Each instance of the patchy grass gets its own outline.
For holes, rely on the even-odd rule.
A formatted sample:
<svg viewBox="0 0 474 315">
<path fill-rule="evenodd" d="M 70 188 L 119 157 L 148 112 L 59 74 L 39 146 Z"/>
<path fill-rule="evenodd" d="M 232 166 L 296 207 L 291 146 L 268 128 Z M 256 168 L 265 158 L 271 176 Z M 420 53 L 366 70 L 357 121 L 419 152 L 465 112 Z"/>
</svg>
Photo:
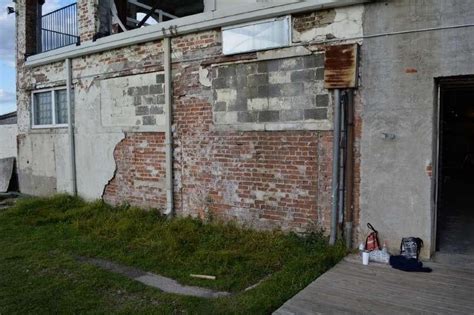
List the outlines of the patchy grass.
<svg viewBox="0 0 474 315">
<path fill-rule="evenodd" d="M 185 313 L 218 314 L 266 314 L 274 310 L 338 261 L 345 253 L 343 245 L 329 247 L 320 233 L 311 233 L 303 237 L 276 231 L 266 232 L 244 229 L 233 224 L 207 223 L 192 218 L 182 218 L 167 220 L 154 211 L 148 211 L 127 207 L 111 207 L 101 202 L 87 203 L 80 199 L 64 195 L 60 195 L 50 198 L 37 198 L 20 200 L 12 208 L 0 212 L 0 313 L 74 313 L 78 312 L 111 313 Z M 110 259 L 114 261 L 171 277 L 184 284 L 196 285 L 235 292 L 232 296 L 211 300 L 167 294 L 115 274 L 78 262 L 73 258 L 77 255 Z M 189 278 L 191 273 L 214 275 L 218 278 L 214 281 Z M 263 283 L 254 289 L 244 292 L 245 288 L 258 282 L 269 275 Z"/>
</svg>

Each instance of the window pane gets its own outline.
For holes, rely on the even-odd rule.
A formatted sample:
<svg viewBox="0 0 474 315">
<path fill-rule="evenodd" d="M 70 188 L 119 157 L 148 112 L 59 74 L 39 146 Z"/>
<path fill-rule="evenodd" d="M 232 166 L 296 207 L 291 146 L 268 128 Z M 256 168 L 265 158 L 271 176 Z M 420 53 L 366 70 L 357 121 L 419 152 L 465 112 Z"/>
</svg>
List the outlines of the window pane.
<svg viewBox="0 0 474 315">
<path fill-rule="evenodd" d="M 52 124 L 52 103 L 51 92 L 43 92 L 34 94 L 34 125 L 48 125 Z"/>
<path fill-rule="evenodd" d="M 56 116 L 56 124 L 67 124 L 68 122 L 68 118 L 67 97 L 67 91 L 65 90 L 57 90 L 56 92 L 55 90 L 55 94 L 56 100 L 55 98 Z"/>
<path fill-rule="evenodd" d="M 290 44 L 289 26 L 289 17 L 267 21 L 254 24 L 223 29 L 223 54 L 233 54 L 251 51 L 273 48 L 287 46 Z"/>
</svg>

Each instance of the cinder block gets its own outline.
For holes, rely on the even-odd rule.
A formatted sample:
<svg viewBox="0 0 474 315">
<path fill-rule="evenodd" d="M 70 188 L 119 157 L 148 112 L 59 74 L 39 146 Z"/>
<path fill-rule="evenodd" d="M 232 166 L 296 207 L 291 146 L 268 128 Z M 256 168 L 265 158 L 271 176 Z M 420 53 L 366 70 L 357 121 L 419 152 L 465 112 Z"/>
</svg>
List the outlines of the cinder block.
<svg viewBox="0 0 474 315">
<path fill-rule="evenodd" d="M 278 70 L 280 71 L 295 70 L 303 69 L 305 68 L 304 66 L 303 57 L 296 57 L 298 58 L 294 58 L 282 59 Z"/>
<path fill-rule="evenodd" d="M 145 104 L 150 105 L 156 104 L 156 97 L 155 97 L 151 95 L 147 95 L 149 96 L 144 96 L 142 100 L 143 100 Z"/>
<path fill-rule="evenodd" d="M 135 114 L 136 116 L 140 116 L 149 115 L 150 113 L 149 107 L 147 106 L 137 106 L 135 109 Z"/>
<path fill-rule="evenodd" d="M 263 62 L 266 63 L 266 72 L 279 71 L 281 70 L 281 60 L 277 59 L 275 60 L 271 60 Z M 264 71 L 260 71 L 259 69 L 259 72 L 264 72 Z M 263 66 L 262 69 L 263 70 Z"/>
<path fill-rule="evenodd" d="M 226 103 L 227 102 L 216 102 L 214 105 L 214 111 L 226 111 L 227 106 Z"/>
<path fill-rule="evenodd" d="M 149 88 L 149 94 L 163 94 L 163 88 L 164 88 L 162 84 L 158 84 L 154 85 L 150 85 Z"/>
<path fill-rule="evenodd" d="M 269 72 L 268 67 L 268 61 L 262 61 L 257 63 L 257 73 L 265 73 Z M 278 63 L 277 66 L 278 68 Z"/>
<path fill-rule="evenodd" d="M 314 109 L 308 109 L 304 110 L 304 119 L 306 120 L 311 119 L 318 120 L 327 119 L 327 109 L 323 108 L 318 108 Z"/>
<path fill-rule="evenodd" d="M 262 111 L 258 113 L 258 121 L 261 122 L 278 122 L 280 117 L 279 112 L 280 111 Z"/>
<path fill-rule="evenodd" d="M 158 74 L 156 77 L 156 83 L 159 84 L 163 84 L 165 81 L 164 74 Z"/>
<path fill-rule="evenodd" d="M 280 112 L 280 120 L 283 121 L 296 121 L 303 120 L 304 118 L 304 111 L 302 110 L 284 110 Z"/>
<path fill-rule="evenodd" d="M 218 73 L 218 77 L 220 78 L 222 77 L 235 76 L 236 74 L 236 66 L 234 65 L 228 65 L 230 66 L 225 66 L 219 67 Z"/>
<path fill-rule="evenodd" d="M 280 71 L 278 72 L 270 72 L 268 75 L 268 80 L 269 84 L 276 84 L 287 83 L 291 83 L 291 71 Z"/>
<path fill-rule="evenodd" d="M 328 107 L 329 103 L 329 95 L 327 94 L 321 94 L 316 96 L 316 106 L 319 107 Z"/>
<path fill-rule="evenodd" d="M 314 69 L 302 69 L 304 70 L 300 70 L 291 72 L 291 82 L 306 82 L 311 81 L 309 82 L 316 81 L 316 70 Z"/>
<path fill-rule="evenodd" d="M 143 95 L 141 96 L 145 95 L 150 94 L 149 91 L 149 87 L 148 85 L 146 86 L 137 87 L 138 95 Z"/>
<path fill-rule="evenodd" d="M 265 98 L 269 96 L 269 86 L 267 85 L 261 85 L 257 87 L 257 97 L 261 98 Z"/>
<path fill-rule="evenodd" d="M 265 84 L 269 83 L 268 82 L 268 73 L 260 73 L 262 74 L 257 74 L 249 75 L 247 78 L 247 82 L 248 86 L 255 86 Z"/>
<path fill-rule="evenodd" d="M 301 83 L 287 83 L 283 84 L 272 84 L 268 86 L 268 96 L 271 97 L 284 97 L 302 95 L 304 94 L 304 85 Z"/>
<path fill-rule="evenodd" d="M 138 92 L 136 88 L 134 87 L 129 87 L 128 89 L 128 93 L 126 93 L 130 96 L 137 96 Z"/>
<path fill-rule="evenodd" d="M 316 80 L 324 80 L 324 68 L 317 68 L 316 73 Z"/>
<path fill-rule="evenodd" d="M 165 104 L 165 96 L 164 94 L 160 94 L 156 96 L 156 104 Z"/>
<path fill-rule="evenodd" d="M 256 86 L 252 86 L 254 87 L 246 87 L 243 91 L 246 96 L 250 99 L 253 99 L 258 97 L 258 87 Z"/>
<path fill-rule="evenodd" d="M 238 89 L 242 89 L 248 85 L 247 76 L 248 75 L 242 75 L 244 76 L 239 76 L 231 77 L 228 79 L 233 79 L 232 86 L 233 87 Z"/>
<path fill-rule="evenodd" d="M 257 116 L 258 116 L 257 112 L 250 112 L 246 111 L 244 112 L 238 112 L 238 122 L 245 123 L 252 122 L 256 122 L 257 120 Z"/>
<path fill-rule="evenodd" d="M 320 53 L 312 55 L 303 57 L 304 67 L 306 68 L 310 68 L 323 67 L 324 65 L 324 53 Z"/>
<path fill-rule="evenodd" d="M 247 111 L 247 98 L 245 97 L 240 97 L 238 96 L 235 100 L 234 102 L 229 102 L 227 107 L 227 111 Z"/>
<path fill-rule="evenodd" d="M 217 78 L 212 81 L 212 88 L 215 89 L 220 89 L 227 88 L 229 87 L 228 83 L 227 78 L 221 77 L 219 78 Z"/>
<path fill-rule="evenodd" d="M 160 115 L 164 113 L 163 106 L 158 106 L 154 105 L 156 106 L 151 106 L 150 109 L 150 114 L 153 115 Z"/>
<path fill-rule="evenodd" d="M 269 99 L 267 98 L 255 98 L 253 99 L 248 99 L 247 102 L 247 106 L 248 110 L 253 111 L 269 110 Z"/>
<path fill-rule="evenodd" d="M 257 73 L 257 64 L 255 63 L 247 63 L 245 64 L 241 64 L 237 66 L 236 73 L 237 76 L 245 76 Z"/>
<path fill-rule="evenodd" d="M 142 104 L 142 100 L 141 96 L 136 96 L 135 95 L 133 104 L 136 106 L 138 106 Z"/>
<path fill-rule="evenodd" d="M 153 116 L 144 116 L 143 119 L 143 125 L 155 125 L 156 123 L 156 118 Z"/>
<path fill-rule="evenodd" d="M 216 101 L 221 101 L 228 102 L 236 99 L 237 97 L 237 91 L 236 89 L 232 89 L 228 88 L 230 89 L 219 89 L 215 90 L 215 96 L 214 96 Z"/>
</svg>

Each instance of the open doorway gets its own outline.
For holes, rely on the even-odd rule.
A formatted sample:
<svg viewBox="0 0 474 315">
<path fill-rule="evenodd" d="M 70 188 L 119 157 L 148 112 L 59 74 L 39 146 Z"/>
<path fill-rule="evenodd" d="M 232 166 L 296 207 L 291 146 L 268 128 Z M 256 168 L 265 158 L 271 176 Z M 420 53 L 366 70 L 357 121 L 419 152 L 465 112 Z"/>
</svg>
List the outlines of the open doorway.
<svg viewBox="0 0 474 315">
<path fill-rule="evenodd" d="M 474 255 L 474 81 L 463 80 L 461 81 L 449 81 L 440 84 L 440 107 L 438 181 L 437 228 L 437 251 L 448 254 L 457 254 Z"/>
</svg>

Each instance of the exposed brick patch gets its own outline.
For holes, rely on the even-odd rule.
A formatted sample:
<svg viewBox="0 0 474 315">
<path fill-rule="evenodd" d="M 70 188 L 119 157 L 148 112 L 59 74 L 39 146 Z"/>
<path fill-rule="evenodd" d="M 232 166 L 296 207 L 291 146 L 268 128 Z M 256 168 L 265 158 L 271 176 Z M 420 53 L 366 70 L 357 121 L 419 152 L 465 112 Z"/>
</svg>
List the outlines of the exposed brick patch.
<svg viewBox="0 0 474 315">
<path fill-rule="evenodd" d="M 307 13 L 297 14 L 293 16 L 293 26 L 295 31 L 302 32 L 312 29 L 316 27 L 323 27 L 333 23 L 336 15 L 335 9 L 330 9 L 328 10 L 324 10 Z"/>
<path fill-rule="evenodd" d="M 116 172 L 114 177 L 105 188 L 103 198 L 107 202 L 115 205 L 125 203 L 146 208 L 163 208 L 166 203 L 166 199 L 165 178 L 166 174 L 165 167 L 165 160 L 164 133 L 129 133 L 116 147 L 114 151 L 114 156 L 116 163 Z"/>
</svg>

